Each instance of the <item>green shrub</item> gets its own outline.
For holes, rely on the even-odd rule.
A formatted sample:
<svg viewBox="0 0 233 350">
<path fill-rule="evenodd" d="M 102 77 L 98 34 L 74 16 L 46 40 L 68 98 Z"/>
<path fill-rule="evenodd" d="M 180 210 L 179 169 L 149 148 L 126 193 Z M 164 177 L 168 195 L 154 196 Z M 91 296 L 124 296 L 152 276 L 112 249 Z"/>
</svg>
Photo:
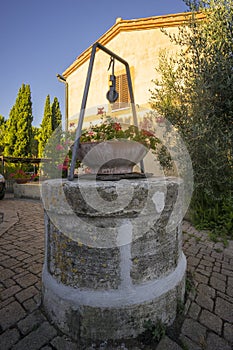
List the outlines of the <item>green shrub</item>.
<svg viewBox="0 0 233 350">
<path fill-rule="evenodd" d="M 195 226 L 199 229 L 206 229 L 211 231 L 210 237 L 217 242 L 219 237 L 224 238 L 222 239 L 229 237 L 231 240 L 233 237 L 233 196 L 230 194 L 226 197 L 214 200 L 210 198 L 206 195 L 200 194 L 198 198 L 193 198 L 191 206 L 191 219 Z"/>
<path fill-rule="evenodd" d="M 155 342 L 157 342 L 157 343 L 164 337 L 166 332 L 166 328 L 165 326 L 160 319 L 157 319 L 156 323 L 153 323 L 149 318 L 144 324 L 145 331 L 139 336 L 139 339 L 145 344 L 151 344 Z"/>
</svg>

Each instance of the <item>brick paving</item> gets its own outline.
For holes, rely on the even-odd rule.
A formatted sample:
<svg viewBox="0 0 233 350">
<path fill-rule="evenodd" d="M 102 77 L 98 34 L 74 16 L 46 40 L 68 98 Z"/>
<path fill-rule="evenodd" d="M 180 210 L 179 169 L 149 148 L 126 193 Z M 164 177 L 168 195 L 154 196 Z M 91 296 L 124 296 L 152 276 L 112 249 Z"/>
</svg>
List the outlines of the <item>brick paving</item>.
<svg viewBox="0 0 233 350">
<path fill-rule="evenodd" d="M 0 212 L 4 212 L 4 222 L 0 224 L 0 271 L 1 279 L 0 332 L 0 349 L 27 350 L 44 349 L 71 350 L 78 349 L 78 346 L 67 337 L 61 334 L 46 318 L 41 307 L 41 274 L 44 256 L 44 233 L 43 210 L 40 202 L 31 200 L 15 200 L 9 193 L 4 200 L 0 202 Z M 196 350 L 233 350 L 233 241 L 229 241 L 227 248 L 221 242 L 215 243 L 208 238 L 207 233 L 195 230 L 187 221 L 183 223 L 183 247 L 188 261 L 188 276 L 190 287 L 184 310 L 185 314 L 178 339 L 172 339 L 166 336 L 162 339 L 156 349 L 161 350 L 179 350 L 183 349 Z M 99 349 L 111 349 L 103 344 Z M 118 349 L 128 349 L 123 344 Z M 94 345 L 90 349 L 98 349 Z M 133 350 L 140 350 L 137 346 Z"/>
</svg>

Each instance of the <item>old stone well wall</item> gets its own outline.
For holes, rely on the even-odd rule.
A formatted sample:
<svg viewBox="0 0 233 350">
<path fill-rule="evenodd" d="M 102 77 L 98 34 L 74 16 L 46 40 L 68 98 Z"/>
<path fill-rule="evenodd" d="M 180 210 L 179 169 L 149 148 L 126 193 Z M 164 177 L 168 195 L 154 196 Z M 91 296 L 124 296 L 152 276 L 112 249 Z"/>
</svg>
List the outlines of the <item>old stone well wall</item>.
<svg viewBox="0 0 233 350">
<path fill-rule="evenodd" d="M 124 339 L 137 337 L 144 330 L 143 323 L 150 319 L 153 323 L 159 319 L 166 324 L 171 324 L 176 316 L 177 303 L 183 299 L 185 278 L 186 260 L 182 252 L 181 235 L 181 211 L 183 190 L 182 181 L 177 178 L 150 177 L 152 178 L 111 181 L 76 180 L 72 182 L 65 180 L 51 180 L 44 183 L 42 189 L 42 197 L 45 209 L 46 243 L 46 253 L 43 274 L 43 306 L 50 319 L 66 334 L 77 340 L 86 341 L 91 340 Z"/>
</svg>

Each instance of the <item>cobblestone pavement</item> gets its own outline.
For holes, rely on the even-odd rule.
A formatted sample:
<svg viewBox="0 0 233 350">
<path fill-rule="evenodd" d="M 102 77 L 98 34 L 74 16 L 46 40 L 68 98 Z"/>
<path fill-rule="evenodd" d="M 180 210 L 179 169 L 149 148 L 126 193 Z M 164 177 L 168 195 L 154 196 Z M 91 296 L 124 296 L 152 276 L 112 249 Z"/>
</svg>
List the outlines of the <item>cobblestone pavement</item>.
<svg viewBox="0 0 233 350">
<path fill-rule="evenodd" d="M 27 350 L 44 349 L 71 350 L 78 349 L 77 345 L 63 335 L 48 321 L 43 313 L 40 305 L 41 295 L 41 275 L 44 253 L 44 234 L 43 211 L 40 201 L 20 200 L 15 200 L 8 194 L 4 200 L 0 202 L 0 212 L 4 212 L 4 221 L 0 226 L 0 264 L 1 288 L 0 325 L 1 329 L 0 342 L 0 349 Z M 176 339 L 172 339 L 166 336 L 162 339 L 156 349 L 161 350 L 179 350 L 183 349 L 196 350 L 202 349 L 211 350 L 233 350 L 233 240 L 225 249 L 222 243 L 214 243 L 209 240 L 207 233 L 197 231 L 186 221 L 183 226 L 184 236 L 184 241 L 183 245 L 188 264 L 188 283 L 191 287 L 184 309 L 185 315 L 180 332 L 180 336 Z M 128 349 L 123 344 L 118 349 Z M 110 349 L 102 345 L 101 349 Z M 142 350 L 134 346 L 133 350 Z M 94 346 L 88 349 L 97 349 Z"/>
</svg>

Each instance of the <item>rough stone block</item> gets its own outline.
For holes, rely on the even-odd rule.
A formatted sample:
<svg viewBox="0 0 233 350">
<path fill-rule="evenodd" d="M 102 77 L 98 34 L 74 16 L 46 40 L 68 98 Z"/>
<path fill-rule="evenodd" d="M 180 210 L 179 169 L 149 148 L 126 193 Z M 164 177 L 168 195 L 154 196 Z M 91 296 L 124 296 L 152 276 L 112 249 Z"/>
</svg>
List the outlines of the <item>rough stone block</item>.
<svg viewBox="0 0 233 350">
<path fill-rule="evenodd" d="M 1 333 L 0 342 L 0 349 L 4 350 L 8 350 L 11 349 L 14 344 L 19 340 L 20 336 L 20 335 L 17 329 L 12 329 L 5 331 L 2 335 Z"/>
<path fill-rule="evenodd" d="M 20 278 L 17 278 L 16 280 L 18 284 L 24 288 L 26 288 L 34 284 L 38 281 L 38 278 L 34 275 L 30 273 L 29 273 L 25 275 Z"/>
<path fill-rule="evenodd" d="M 33 286 L 31 286 L 27 288 L 20 292 L 16 294 L 16 298 L 20 301 L 18 302 L 22 302 L 36 295 L 37 293 L 38 295 L 38 290 Z"/>
<path fill-rule="evenodd" d="M 16 345 L 12 347 L 12 350 L 26 350 L 24 349 L 31 350 L 38 350 L 56 336 L 57 334 L 56 330 L 47 322 L 45 322 L 41 325 L 35 330 L 30 333 L 25 337 L 19 341 Z"/>
<path fill-rule="evenodd" d="M 120 252 L 118 247 L 106 249 L 97 248 L 93 247 L 89 247 L 81 243 L 70 240 L 68 237 L 56 229 L 52 223 L 50 223 L 50 232 L 48 232 L 49 245 L 48 248 L 48 267 L 52 276 L 62 283 L 71 287 L 101 289 L 115 289 L 119 287 L 120 281 Z"/>
<path fill-rule="evenodd" d="M 227 321 L 231 323 L 233 323 L 233 304 L 223 299 L 218 297 L 216 300 L 215 311 L 215 313 L 221 317 L 222 319 Z"/>
<path fill-rule="evenodd" d="M 185 319 L 184 324 L 183 322 L 182 331 L 181 329 L 182 334 L 186 336 L 196 343 L 200 346 L 205 338 L 206 338 L 206 327 L 203 326 L 199 323 L 198 322 L 191 319 Z"/>
<path fill-rule="evenodd" d="M 224 338 L 231 343 L 232 343 L 233 346 L 233 324 L 227 323 L 225 323 L 224 326 Z"/>
<path fill-rule="evenodd" d="M 157 345 L 156 350 L 182 350 L 182 348 L 176 343 L 166 336 L 160 341 L 160 342 L 158 346 Z"/>
<path fill-rule="evenodd" d="M 1 294 L 2 301 L 3 300 L 4 300 L 14 295 L 19 291 L 22 289 L 17 285 L 14 285 L 4 290 Z"/>
<path fill-rule="evenodd" d="M 201 284 L 198 285 L 197 289 L 199 293 L 206 296 L 206 297 L 215 298 L 215 293 L 216 295 L 215 289 L 210 287 L 210 286 L 201 283 Z"/>
<path fill-rule="evenodd" d="M 228 343 L 222 338 L 213 333 L 209 333 L 207 339 L 206 350 L 230 350 L 232 349 L 230 344 Z"/>
<path fill-rule="evenodd" d="M 200 350 L 204 349 L 202 347 L 198 345 L 186 336 L 185 336 L 182 334 L 181 333 L 180 340 L 182 342 L 183 346 L 184 349 L 193 350 Z"/>
<path fill-rule="evenodd" d="M 194 302 L 192 302 L 191 307 L 190 305 L 189 311 L 188 313 L 190 317 L 196 320 L 198 319 L 198 316 L 201 310 L 201 307 L 197 304 Z"/>
<path fill-rule="evenodd" d="M 215 277 L 211 277 L 210 280 L 210 285 L 214 288 L 224 293 L 226 288 L 226 282 L 221 279 Z"/>
<path fill-rule="evenodd" d="M 0 324 L 3 330 L 7 329 L 7 328 L 12 326 L 21 319 L 25 317 L 26 314 L 24 310 L 18 302 L 13 302 L 0 310 Z"/>
<path fill-rule="evenodd" d="M 65 336 L 61 337 L 60 336 L 55 338 L 51 341 L 51 345 L 58 350 L 77 350 L 77 343 L 74 343 L 69 340 L 67 340 Z"/>
<path fill-rule="evenodd" d="M 19 322 L 18 323 L 18 327 L 22 334 L 24 334 L 24 335 L 30 332 L 35 328 L 36 328 L 45 321 L 45 317 L 43 315 L 40 311 L 35 311 Z"/>
<path fill-rule="evenodd" d="M 200 322 L 205 326 L 211 330 L 212 330 L 220 335 L 221 334 L 222 326 L 222 320 L 217 316 L 207 310 L 203 310 L 200 316 Z"/>
<path fill-rule="evenodd" d="M 206 309 L 210 311 L 212 311 L 214 306 L 214 303 L 212 299 L 208 296 L 202 293 L 198 293 L 196 299 L 196 303 L 200 305 L 201 307 Z"/>
</svg>

